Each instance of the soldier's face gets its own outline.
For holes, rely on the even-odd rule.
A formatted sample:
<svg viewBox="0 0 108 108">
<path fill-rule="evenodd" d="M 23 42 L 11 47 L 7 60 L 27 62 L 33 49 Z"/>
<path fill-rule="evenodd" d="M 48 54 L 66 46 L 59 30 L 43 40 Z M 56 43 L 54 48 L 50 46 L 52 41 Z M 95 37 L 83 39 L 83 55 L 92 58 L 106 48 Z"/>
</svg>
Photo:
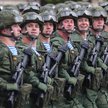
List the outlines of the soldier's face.
<svg viewBox="0 0 108 108">
<path fill-rule="evenodd" d="M 40 28 L 38 23 L 30 23 L 26 24 L 26 29 L 29 35 L 31 35 L 37 37 L 38 36 L 40 32 Z"/>
<path fill-rule="evenodd" d="M 46 34 L 51 35 L 53 31 L 54 28 L 53 23 L 49 22 L 45 22 L 43 26 L 43 33 Z"/>
<path fill-rule="evenodd" d="M 87 31 L 89 28 L 90 22 L 89 24 L 89 20 L 90 19 L 86 18 L 80 17 L 82 18 L 78 18 L 77 22 L 78 28 L 80 31 Z"/>
<path fill-rule="evenodd" d="M 20 24 L 15 24 L 11 26 L 11 28 L 15 37 L 19 37 L 21 34 L 21 29 L 19 25 Z"/>
<path fill-rule="evenodd" d="M 92 20 L 93 24 L 93 28 L 96 29 L 101 29 L 99 30 L 103 29 L 104 25 L 104 18 L 103 17 L 99 17 L 97 18 L 93 18 Z"/>
<path fill-rule="evenodd" d="M 62 22 L 64 29 L 68 31 L 69 32 L 71 32 L 74 28 L 74 20 L 69 18 L 70 19 L 64 19 Z"/>
</svg>

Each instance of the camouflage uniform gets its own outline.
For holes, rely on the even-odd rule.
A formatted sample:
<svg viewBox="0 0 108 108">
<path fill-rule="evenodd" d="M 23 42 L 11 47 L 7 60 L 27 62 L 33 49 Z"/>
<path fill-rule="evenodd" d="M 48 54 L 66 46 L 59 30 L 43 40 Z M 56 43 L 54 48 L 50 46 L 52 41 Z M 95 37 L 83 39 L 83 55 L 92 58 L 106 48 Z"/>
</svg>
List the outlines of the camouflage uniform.
<svg viewBox="0 0 108 108">
<path fill-rule="evenodd" d="M 51 87 L 49 83 L 45 84 L 42 80 L 41 82 L 41 77 L 43 69 L 42 69 L 44 62 L 44 56 L 43 56 L 39 53 L 37 52 L 36 47 L 31 47 L 30 53 L 32 53 L 32 56 L 30 58 L 29 65 L 26 70 L 25 73 L 26 73 L 25 78 L 25 82 L 27 82 L 31 84 L 32 84 L 33 88 L 31 93 L 30 96 L 30 102 L 29 106 L 33 108 L 35 107 L 40 108 L 38 101 L 39 101 L 38 99 L 40 98 L 38 98 L 40 95 L 40 93 L 45 93 L 45 95 L 47 95 L 44 101 L 45 101 L 44 104 L 46 106 L 42 106 L 45 108 L 47 107 L 49 100 L 48 101 L 49 97 L 47 96 L 51 96 L 52 90 L 53 92 L 53 88 L 52 85 Z M 24 23 L 22 23 L 22 27 L 25 27 L 26 24 L 32 22 L 32 21 L 39 24 L 40 28 L 41 26 L 43 21 L 42 20 L 41 16 L 33 12 L 30 12 L 26 13 L 22 16 L 24 16 Z M 18 42 L 21 44 L 16 46 L 20 47 L 18 48 L 23 51 L 26 47 L 27 49 L 28 44 L 25 44 L 21 42 Z M 35 36 L 30 35 L 27 33 L 25 38 L 29 38 L 31 41 L 32 43 L 32 41 L 38 39 L 34 37 Z"/>
<path fill-rule="evenodd" d="M 60 47 L 68 43 L 69 42 L 71 47 L 69 48 L 70 49 L 65 52 L 63 58 L 65 59 L 62 59 L 58 68 L 59 69 L 58 72 L 58 77 L 63 78 L 66 80 L 65 86 L 67 86 L 67 84 L 74 85 L 75 87 L 77 80 L 77 78 L 70 76 L 70 74 L 68 73 L 70 69 L 73 62 L 73 61 L 78 54 L 78 50 L 77 50 L 76 46 L 72 45 L 74 44 L 70 39 L 70 37 L 66 36 L 64 36 L 69 38 L 69 40 L 65 41 L 63 37 L 59 34 L 60 31 L 63 32 L 67 32 L 63 29 L 59 29 L 61 30 L 58 30 L 54 33 L 54 38 L 51 39 L 52 47 L 53 45 L 53 50 L 55 53 L 58 52 Z M 83 107 L 76 97 L 76 95 L 74 94 L 76 94 L 74 90 L 72 92 L 71 99 L 68 100 L 68 96 L 65 93 L 65 87 L 61 88 L 64 89 L 64 92 L 61 92 L 61 95 L 60 95 L 58 100 L 56 100 L 58 105 L 58 107 L 68 108 L 72 107 L 73 108 L 83 108 Z M 58 21 L 61 21 L 66 18 L 76 18 L 75 13 L 72 11 L 68 10 L 68 8 L 61 10 L 59 15 L 58 16 Z M 72 47 L 74 47 L 74 52 L 73 54 L 73 49 Z M 64 13 L 62 17 L 62 12 L 64 12 L 65 14 Z M 65 13 L 66 11 L 67 13 Z"/>
<path fill-rule="evenodd" d="M 8 108 L 10 104 L 7 103 L 9 98 L 9 92 L 13 90 L 19 91 L 18 86 L 17 84 L 13 82 L 13 83 L 11 82 L 12 78 L 12 77 L 15 73 L 16 69 L 16 67 L 21 60 L 21 56 L 19 51 L 18 51 L 14 45 L 12 48 L 12 46 L 4 44 L 4 42 L 0 41 L 0 48 L 1 46 L 0 55 L 1 62 L 0 69 L 0 107 L 3 108 Z M 1 23 L 0 28 L 1 30 L 7 28 L 5 27 L 11 28 L 11 26 L 15 24 L 20 23 L 24 20 L 23 19 L 19 14 L 15 14 L 14 12 L 8 10 L 4 10 L 0 12 L 0 17 Z M 6 35 L 1 33 L 3 37 L 6 37 L 11 40 L 11 38 L 14 42 L 16 38 L 15 38 L 14 34 L 9 35 L 9 34 Z M 17 94 L 16 100 L 18 100 L 13 103 L 15 106 L 13 107 L 17 108 L 18 106 L 17 102 L 18 103 L 19 102 L 18 99 L 21 93 L 20 91 L 18 96 Z M 12 49 L 13 47 L 14 51 Z M 8 17 L 8 21 L 7 19 Z"/>
<path fill-rule="evenodd" d="M 88 37 L 89 45 L 89 47 L 87 59 L 83 66 L 84 66 L 83 71 L 84 72 L 89 74 L 84 74 L 86 75 L 86 79 L 84 83 L 84 85 L 86 88 L 86 93 L 85 100 L 87 101 L 86 97 L 87 99 L 88 97 L 88 102 L 84 102 L 84 106 L 87 107 L 91 107 L 89 108 L 93 107 L 98 108 L 96 107 L 103 108 L 107 108 L 108 106 L 107 98 L 108 96 L 107 92 L 101 88 L 101 82 L 103 78 L 103 76 L 102 69 L 106 71 L 107 70 L 107 66 L 105 65 L 100 57 L 100 54 L 102 50 L 100 48 L 100 53 L 98 55 L 96 63 L 96 67 L 93 67 L 91 64 L 90 58 L 91 54 L 91 52 L 93 48 L 95 45 L 96 38 L 95 33 L 94 35 L 92 31 L 91 31 Z M 98 8 L 94 8 L 93 14 L 92 17 L 98 17 L 102 15 L 105 19 L 105 16 L 103 15 L 105 15 L 104 11 L 100 9 L 100 13 L 98 13 Z M 89 86 L 88 82 L 90 73 L 91 73 L 91 83 L 90 85 L 92 86 Z M 102 33 L 101 32 L 101 42 L 103 39 Z M 101 43 L 101 48 L 104 48 L 102 47 L 106 44 L 103 43 L 103 46 Z M 90 104 L 91 102 L 91 106 Z"/>
</svg>

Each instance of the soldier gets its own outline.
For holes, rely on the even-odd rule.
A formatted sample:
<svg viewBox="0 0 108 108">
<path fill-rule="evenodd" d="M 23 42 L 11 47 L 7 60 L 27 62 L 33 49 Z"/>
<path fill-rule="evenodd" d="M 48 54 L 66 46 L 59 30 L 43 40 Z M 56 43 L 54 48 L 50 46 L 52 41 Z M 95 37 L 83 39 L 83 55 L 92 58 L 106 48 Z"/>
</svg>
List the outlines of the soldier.
<svg viewBox="0 0 108 108">
<path fill-rule="evenodd" d="M 44 83 L 42 79 L 41 81 L 42 72 L 42 70 L 43 72 L 42 67 L 44 63 L 44 57 L 36 50 L 37 40 L 38 37 L 42 27 L 43 21 L 40 15 L 34 12 L 28 12 L 23 15 L 24 17 L 24 22 L 22 24 L 22 32 L 24 35 L 22 39 L 22 46 L 20 42 L 20 44 L 19 49 L 21 45 L 22 49 L 24 49 L 24 47 L 27 47 L 32 41 L 31 47 L 32 51 L 32 55 L 30 61 L 30 65 L 29 63 L 28 69 L 26 73 L 27 73 L 28 79 L 26 77 L 26 82 L 28 82 L 32 84 L 33 88 L 31 95 L 31 106 L 32 108 L 36 107 L 38 108 L 45 107 L 43 108 L 47 107 L 47 104 L 49 104 L 48 98 L 44 101 L 47 103 L 43 104 L 46 106 L 41 106 L 42 104 L 42 100 L 40 100 L 41 96 L 40 94 L 42 93 L 43 94 L 48 94 L 49 98 L 53 90 L 53 87 L 49 85 L 51 80 L 49 77 L 47 77 L 48 81 L 48 83 Z M 30 50 L 30 54 L 31 53 L 30 49 L 28 52 L 27 50 L 27 54 Z"/>
<path fill-rule="evenodd" d="M 54 12 L 54 14 L 50 13 L 48 11 L 46 12 L 41 13 L 41 15 L 43 19 L 44 23 L 42 29 L 42 31 L 38 39 L 37 43 L 38 45 L 37 44 L 37 49 L 41 50 L 42 51 L 51 52 L 52 50 L 51 49 L 50 38 L 53 37 L 53 33 L 56 29 L 56 25 L 57 21 L 55 14 Z"/>
<path fill-rule="evenodd" d="M 105 65 L 100 57 L 102 49 L 105 44 L 103 40 L 104 38 L 103 32 L 104 26 L 104 24 L 106 20 L 106 12 L 102 9 L 104 8 L 98 7 L 92 7 L 92 18 L 91 23 L 92 21 L 91 28 L 92 28 L 88 37 L 89 45 L 90 46 L 88 52 L 88 56 L 86 62 L 87 62 L 86 66 L 83 68 L 85 72 L 89 73 L 87 74 L 86 75 L 86 79 L 84 84 L 86 87 L 86 94 L 85 98 L 88 102 L 84 102 L 84 106 L 86 107 L 90 107 L 91 108 L 91 106 L 97 108 L 97 107 L 100 108 L 107 108 L 108 106 L 107 98 L 106 98 L 108 95 L 106 91 L 102 89 L 101 84 L 102 78 L 103 80 L 103 75 L 102 70 L 107 71 L 107 69 L 108 67 Z M 87 63 L 90 66 L 91 66 L 91 68 L 87 67 Z M 87 98 L 89 98 L 89 101 L 86 99 Z M 96 44 L 99 43 L 98 45 Z M 99 45 L 100 43 L 100 47 Z M 96 58 L 94 58 L 95 56 Z M 96 56 L 97 54 L 97 57 Z"/>
<path fill-rule="evenodd" d="M 89 32 L 91 19 L 92 14 L 90 10 L 88 9 L 83 8 L 79 8 L 74 11 L 78 14 L 76 15 L 78 15 L 77 22 L 76 32 L 71 37 L 74 42 L 74 43 L 78 44 L 79 43 L 79 44 L 78 46 L 77 44 L 77 48 L 80 44 L 80 43 L 81 43 L 86 39 L 88 42 L 89 46 L 91 45 L 90 44 L 88 40 L 90 35 L 90 30 Z M 79 96 L 79 98 L 82 103 L 85 108 L 89 108 L 96 107 L 95 98 L 93 98 L 97 95 L 96 94 L 95 92 L 90 93 L 92 92 L 88 91 L 90 92 L 86 91 L 85 93 L 85 87 L 83 86 L 85 83 L 85 79 L 82 86 L 82 88 L 79 93 L 81 93 Z M 87 55 L 86 55 L 84 60 L 83 61 L 82 65 L 81 66 L 81 70 L 80 68 L 81 73 L 85 76 L 86 79 L 86 74 L 92 72 L 90 73 L 95 73 L 97 70 L 93 67 L 88 66 L 86 59 L 87 60 L 86 56 L 87 58 Z M 89 47 L 88 50 L 87 52 L 88 52 L 89 52 L 89 48 L 90 49 Z M 87 73 L 85 71 L 86 69 Z M 87 85 L 89 84 L 88 82 Z M 87 53 L 85 53 L 87 54 L 89 53 Z"/>
<path fill-rule="evenodd" d="M 74 86 L 75 86 L 77 82 L 77 78 L 70 76 L 70 74 L 68 72 L 71 66 L 73 61 L 77 55 L 78 53 L 77 54 L 77 49 L 74 49 L 72 41 L 71 42 L 70 37 L 72 33 L 73 31 L 74 33 L 74 29 L 75 25 L 74 22 L 77 17 L 77 16 L 70 8 L 66 7 L 65 8 L 60 11 L 59 10 L 58 17 L 58 27 L 55 33 L 54 34 L 54 38 L 51 39 L 52 45 L 53 47 L 53 51 L 56 52 L 60 50 L 62 50 L 64 54 L 63 58 L 62 58 L 60 63 L 61 63 L 58 68 L 59 69 L 58 72 L 58 77 L 63 78 L 66 80 L 66 84 L 68 84 Z M 62 96 L 59 96 L 58 100 L 56 100 L 60 103 L 61 101 L 61 107 L 59 104 L 59 107 L 68 108 L 68 107 L 83 108 L 83 107 L 80 103 L 75 97 L 74 95 L 75 95 L 73 91 L 71 96 L 66 95 L 64 90 L 64 93 L 61 95 L 64 95 L 61 100 L 59 98 Z M 68 49 L 66 52 L 66 48 L 61 49 L 63 48 L 60 47 L 67 44 L 68 42 Z M 63 89 L 64 88 L 65 90 L 65 87 L 61 88 Z M 75 50 L 74 52 L 72 51 Z M 65 103 L 62 103 L 63 102 Z"/>
<path fill-rule="evenodd" d="M 0 107 L 3 108 L 7 108 L 9 107 L 7 102 L 9 97 L 8 98 L 8 93 L 13 90 L 14 91 L 19 91 L 19 88 L 17 84 L 11 82 L 12 76 L 16 70 L 16 67 L 20 60 L 19 57 L 18 52 L 15 46 L 16 40 L 19 39 L 19 38 L 21 34 L 21 29 L 19 25 L 23 20 L 23 18 L 19 15 L 7 10 L 2 10 L 0 13 L 0 36 L 1 34 L 0 39 L 0 57 L 1 61 L 0 68 Z M 14 102 L 13 104 L 15 104 Z M 17 107 L 16 105 L 15 107 Z"/>
</svg>

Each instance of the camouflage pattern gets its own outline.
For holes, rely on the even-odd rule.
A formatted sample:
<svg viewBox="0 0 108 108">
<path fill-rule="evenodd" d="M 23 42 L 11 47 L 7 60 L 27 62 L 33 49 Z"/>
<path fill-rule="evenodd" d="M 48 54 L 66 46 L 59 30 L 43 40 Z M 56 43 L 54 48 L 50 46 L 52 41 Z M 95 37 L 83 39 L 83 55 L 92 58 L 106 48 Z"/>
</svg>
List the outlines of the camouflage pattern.
<svg viewBox="0 0 108 108">
<path fill-rule="evenodd" d="M 58 77 L 62 78 L 66 78 L 64 79 L 68 82 L 70 78 L 74 80 L 71 82 L 71 84 L 76 85 L 74 77 L 71 77 L 68 72 L 71 65 L 71 64 L 75 58 L 78 54 L 78 50 L 74 44 L 74 54 L 72 50 L 69 50 L 65 53 L 64 58 L 61 63 L 60 68 L 59 66 Z M 72 100 L 71 101 L 65 100 L 65 97 L 64 100 L 62 100 L 60 101 L 64 103 L 60 105 L 63 107 L 64 105 L 64 108 L 73 107 L 83 108 L 83 107 L 76 97 L 75 98 L 76 95 L 74 94 L 77 94 L 73 91 L 71 98 L 72 96 Z M 58 34 L 57 30 L 54 35 L 55 35 L 55 37 L 51 39 L 51 42 L 53 46 L 53 51 L 56 52 L 57 52 L 57 49 L 61 47 L 59 46 L 61 46 L 65 44 L 67 43 L 63 40 L 63 38 Z M 72 42 L 71 44 L 73 45 L 73 42 L 70 40 L 70 42 Z"/>
</svg>

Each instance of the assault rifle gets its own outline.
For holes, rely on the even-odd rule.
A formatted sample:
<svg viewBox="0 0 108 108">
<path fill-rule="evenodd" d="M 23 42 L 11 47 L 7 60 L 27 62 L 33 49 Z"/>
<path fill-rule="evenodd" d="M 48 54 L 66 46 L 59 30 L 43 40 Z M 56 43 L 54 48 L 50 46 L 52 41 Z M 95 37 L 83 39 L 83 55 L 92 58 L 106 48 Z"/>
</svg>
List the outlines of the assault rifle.
<svg viewBox="0 0 108 108">
<path fill-rule="evenodd" d="M 100 35 L 97 35 L 96 38 L 95 45 L 92 51 L 90 59 L 91 65 L 95 68 L 97 64 L 97 60 L 100 49 L 101 45 L 102 45 L 103 41 Z M 91 82 L 92 74 L 88 74 L 87 76 L 88 84 L 89 82 L 88 86 L 90 87 L 91 86 Z"/>
<path fill-rule="evenodd" d="M 75 60 L 73 65 L 69 74 L 71 75 L 69 76 L 77 77 L 78 77 L 78 76 L 80 73 L 80 71 L 79 71 L 81 63 L 87 51 L 88 47 L 88 41 L 86 39 L 82 42 L 81 47 L 80 54 L 77 56 Z M 74 85 L 67 84 L 65 89 L 66 93 L 65 91 L 65 97 L 68 99 L 72 98 L 71 97 L 72 91 L 74 87 L 72 86 Z"/>
<path fill-rule="evenodd" d="M 107 45 L 104 51 L 103 58 L 102 56 L 103 61 L 107 66 L 108 64 L 108 47 Z"/>
<path fill-rule="evenodd" d="M 62 58 L 64 54 L 68 49 L 68 47 L 66 43 L 65 45 L 64 45 L 58 49 L 58 53 L 55 59 L 56 62 L 55 63 L 52 67 L 49 72 L 49 76 L 52 77 L 53 76 L 55 71 L 54 71 L 61 61 Z"/>
<path fill-rule="evenodd" d="M 92 51 L 92 53 L 90 59 L 91 62 L 93 67 L 96 67 L 97 58 L 99 53 L 102 42 L 102 38 L 98 35 L 96 38 L 96 43 Z"/>
<path fill-rule="evenodd" d="M 50 56 L 48 55 L 50 54 L 47 54 L 46 59 L 46 61 L 43 67 L 43 71 L 40 78 L 41 79 L 43 83 L 47 84 L 48 76 L 50 68 L 51 60 Z M 38 96 L 37 98 L 37 102 L 36 103 L 38 107 L 39 105 L 39 108 L 43 108 L 44 104 L 44 100 L 45 94 L 43 91 L 41 91 Z"/>
<path fill-rule="evenodd" d="M 28 64 L 29 58 L 30 55 L 31 57 L 31 51 L 30 53 L 31 47 L 31 43 L 28 48 L 24 50 L 24 56 L 22 60 L 18 65 L 16 68 L 15 74 L 12 76 L 12 82 L 16 83 L 18 86 L 19 87 L 22 85 L 23 81 L 23 75 L 24 71 Z M 11 91 L 13 92 L 9 93 L 8 103 L 9 107 L 8 105 L 9 108 L 14 108 L 16 100 L 17 93 L 15 91 Z"/>
</svg>

